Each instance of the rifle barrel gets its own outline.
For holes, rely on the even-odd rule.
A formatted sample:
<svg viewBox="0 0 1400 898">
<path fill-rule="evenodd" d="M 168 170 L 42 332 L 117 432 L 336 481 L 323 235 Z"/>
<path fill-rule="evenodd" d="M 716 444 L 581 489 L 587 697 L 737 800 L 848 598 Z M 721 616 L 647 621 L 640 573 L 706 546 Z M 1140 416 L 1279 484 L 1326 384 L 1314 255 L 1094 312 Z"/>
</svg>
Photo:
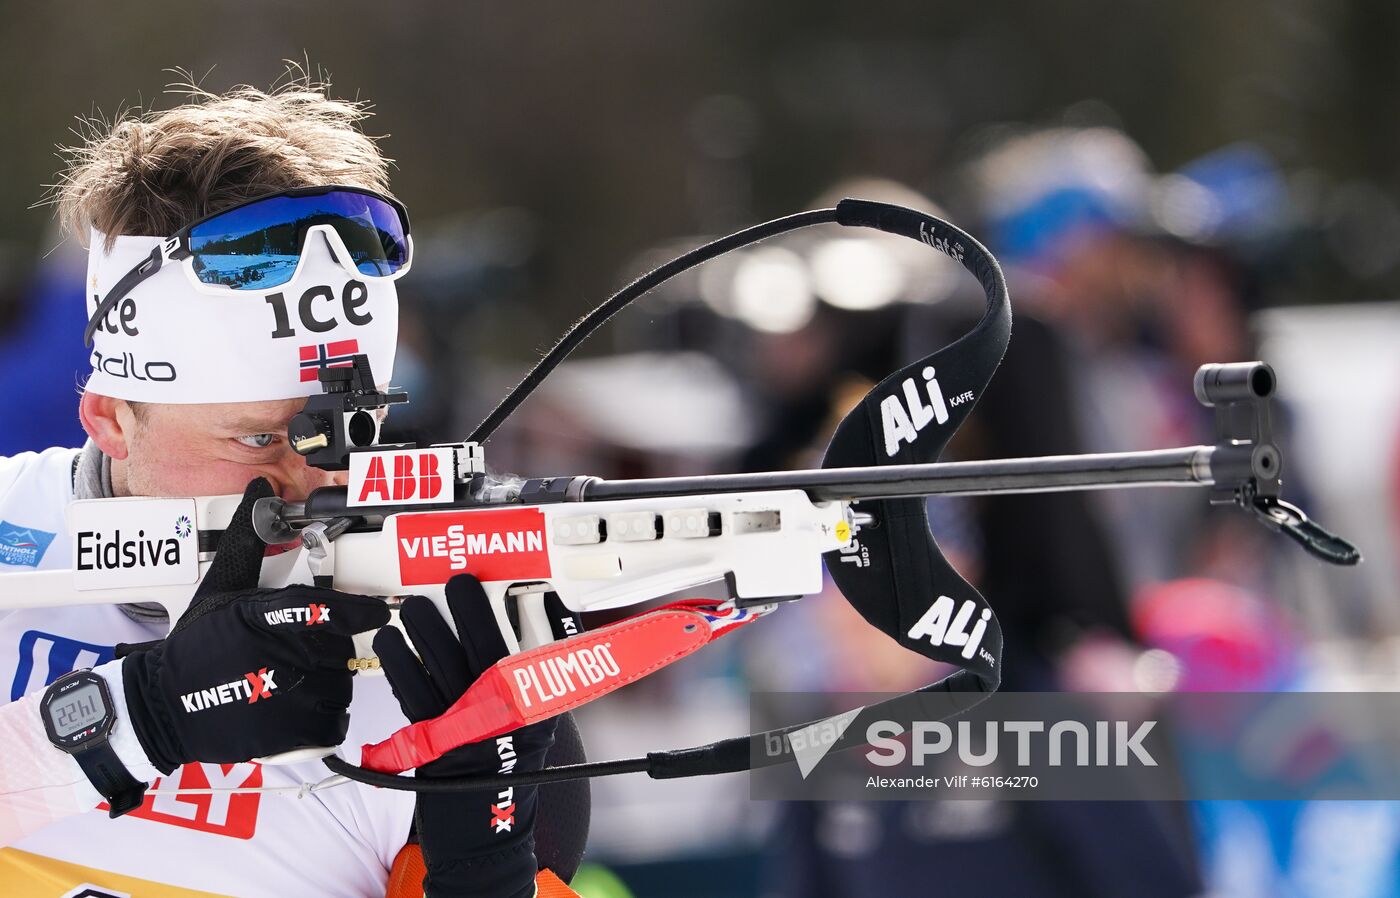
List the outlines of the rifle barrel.
<svg viewBox="0 0 1400 898">
<path fill-rule="evenodd" d="M 582 485 L 579 497 L 582 501 L 596 501 L 774 489 L 801 489 L 818 501 L 911 497 L 931 495 L 979 495 L 1068 491 L 1133 487 L 1211 485 L 1214 481 L 1210 463 L 1216 447 L 1205 445 L 1148 451 L 900 465 L 623 480 L 593 480 Z"/>
<path fill-rule="evenodd" d="M 1236 455 L 1249 456 L 1248 444 L 1242 444 L 1242 452 L 1219 453 L 1221 447 L 1197 446 L 1149 451 L 787 471 L 608 481 L 583 475 L 524 480 L 508 500 L 471 501 L 454 507 L 492 507 L 523 503 L 651 498 L 799 488 L 816 501 L 845 501 L 937 495 L 980 495 L 1049 492 L 1139 487 L 1211 485 L 1218 480 L 1228 482 L 1241 464 Z M 350 529 L 375 529 L 387 514 L 441 510 L 416 506 L 347 507 L 345 487 L 320 487 L 304 503 L 280 502 L 263 516 L 275 520 L 282 529 L 261 526 L 258 533 L 272 542 L 288 539 L 286 527 L 300 527 L 317 520 L 343 516 L 360 521 Z"/>
</svg>

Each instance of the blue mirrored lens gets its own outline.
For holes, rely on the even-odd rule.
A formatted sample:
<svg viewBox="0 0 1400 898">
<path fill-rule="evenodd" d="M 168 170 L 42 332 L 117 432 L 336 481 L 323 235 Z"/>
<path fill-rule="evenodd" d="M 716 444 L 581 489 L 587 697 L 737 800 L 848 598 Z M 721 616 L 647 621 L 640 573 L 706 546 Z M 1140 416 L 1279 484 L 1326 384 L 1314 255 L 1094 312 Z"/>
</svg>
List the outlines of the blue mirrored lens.
<svg viewBox="0 0 1400 898">
<path fill-rule="evenodd" d="M 404 220 L 392 205 L 374 196 L 347 191 L 338 191 L 312 196 L 274 197 L 234 209 L 196 226 L 189 236 L 196 274 L 203 283 L 253 290 L 275 288 L 292 280 L 310 227 L 318 225 L 333 226 L 348 250 L 356 270 L 369 277 L 385 277 L 397 272 L 408 263 L 408 244 Z"/>
</svg>

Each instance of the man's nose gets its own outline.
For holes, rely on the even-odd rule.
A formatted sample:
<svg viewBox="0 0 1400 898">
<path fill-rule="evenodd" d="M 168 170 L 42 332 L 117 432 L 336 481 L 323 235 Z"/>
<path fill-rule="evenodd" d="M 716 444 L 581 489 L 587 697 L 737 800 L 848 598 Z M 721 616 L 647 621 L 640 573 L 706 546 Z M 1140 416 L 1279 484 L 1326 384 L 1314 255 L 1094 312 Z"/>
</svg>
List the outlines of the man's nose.
<svg viewBox="0 0 1400 898">
<path fill-rule="evenodd" d="M 309 465 L 304 458 L 289 449 L 280 461 L 276 478 L 279 486 L 279 496 L 288 501 L 304 501 L 311 492 L 321 487 L 341 484 L 345 483 L 345 474 L 341 472 L 331 472 Z"/>
</svg>

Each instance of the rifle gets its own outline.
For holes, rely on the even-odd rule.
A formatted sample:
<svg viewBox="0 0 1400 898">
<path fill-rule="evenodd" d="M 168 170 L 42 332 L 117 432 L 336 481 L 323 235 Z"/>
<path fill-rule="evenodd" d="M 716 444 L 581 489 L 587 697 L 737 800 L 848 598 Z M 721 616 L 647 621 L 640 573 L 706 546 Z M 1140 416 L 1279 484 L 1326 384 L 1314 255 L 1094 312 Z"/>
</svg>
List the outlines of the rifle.
<svg viewBox="0 0 1400 898">
<path fill-rule="evenodd" d="M 1276 375 L 1265 362 L 1203 365 L 1195 374 L 1194 395 L 1216 413 L 1216 443 L 1163 450 L 943 463 L 940 454 L 988 384 L 1009 343 L 1012 313 L 1004 277 L 994 257 L 970 235 L 938 218 L 898 206 L 848 198 L 835 207 L 779 218 L 706 244 L 637 279 L 578 321 L 463 442 L 426 446 L 379 443 L 377 411 L 408 399 L 407 393 L 378 390 L 366 357 L 319 372 L 323 393 L 311 397 L 287 429 L 291 446 L 316 467 L 350 472 L 348 486 L 319 488 L 302 503 L 265 498 L 254 509 L 253 526 L 270 545 L 299 539 L 301 550 L 264 561 L 264 584 L 307 575 L 320 585 L 389 599 L 422 593 L 445 610 L 444 583 L 458 572 L 480 578 L 511 652 L 441 717 L 405 727 L 383 742 L 364 747 L 361 766 L 326 756 L 333 777 L 305 790 L 347 781 L 416 791 L 495 788 L 632 772 L 663 778 L 731 772 L 791 759 L 791 752 L 761 759 L 749 750 L 752 739 L 768 745 L 800 726 L 637 758 L 548 768 L 537 773 L 421 781 L 396 775 L 453 749 L 577 707 L 657 670 L 823 586 L 823 568 L 862 617 L 906 648 L 960 669 L 916 692 L 944 694 L 950 716 L 991 695 L 1001 682 L 1002 633 L 991 605 L 946 561 L 929 531 L 923 497 L 1148 487 L 1208 487 L 1211 504 L 1233 506 L 1329 564 L 1355 565 L 1360 552 L 1280 498 L 1282 459 L 1269 420 Z M 916 240 L 962 264 L 983 286 L 987 310 L 967 335 L 883 379 L 838 425 L 819 469 L 611 481 L 582 475 L 503 479 L 486 471 L 483 446 L 495 430 L 578 344 L 621 308 L 665 280 L 718 255 L 788 231 L 824 223 L 870 228 Z M 73 503 L 75 569 L 7 576 L 0 607 L 159 601 L 175 619 L 189 601 L 239 497 L 132 499 Z M 156 545 L 134 569 L 94 569 L 111 550 L 80 528 L 89 514 L 155 533 L 174 512 L 189 518 L 164 556 Z M 572 613 L 623 607 L 723 581 L 724 599 L 674 602 L 590 631 L 555 638 L 546 604 L 552 594 Z M 334 750 L 312 748 L 281 760 L 324 756 Z M 198 540 L 198 553 L 178 554 L 184 539 Z"/>
</svg>

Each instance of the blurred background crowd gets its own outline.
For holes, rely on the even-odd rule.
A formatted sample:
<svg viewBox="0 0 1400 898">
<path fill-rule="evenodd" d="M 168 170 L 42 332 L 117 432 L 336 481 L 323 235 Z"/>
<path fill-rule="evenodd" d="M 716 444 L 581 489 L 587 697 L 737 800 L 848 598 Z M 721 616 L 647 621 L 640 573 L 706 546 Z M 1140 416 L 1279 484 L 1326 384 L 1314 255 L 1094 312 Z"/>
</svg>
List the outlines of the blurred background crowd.
<svg viewBox="0 0 1400 898">
<path fill-rule="evenodd" d="M 75 117 L 162 106 L 163 66 L 181 66 L 209 89 L 272 82 L 290 57 L 325 67 L 337 95 L 373 99 L 399 194 L 414 215 L 418 261 L 399 286 L 404 318 L 396 380 L 414 399 L 391 417 L 392 438 L 446 441 L 464 435 L 567 324 L 629 279 L 714 235 L 853 195 L 941 213 L 979 237 L 1006 266 L 1016 318 L 1007 360 L 949 454 L 967 459 L 1154 448 L 1214 442 L 1212 418 L 1191 396 L 1191 374 L 1201 363 L 1264 358 L 1278 372 L 1286 494 L 1363 549 L 1360 569 L 1327 569 L 1195 489 L 930 501 L 930 524 L 942 548 L 996 606 L 1006 634 L 1005 690 L 1395 690 L 1400 675 L 1400 243 L 1400 5 L 1366 2 L 803 3 L 375 4 L 353 0 L 325 7 L 250 2 L 93 7 L 8 3 L 0 36 L 8 131 L 0 161 L 0 376 L 7 390 L 0 454 L 81 441 L 73 399 L 85 365 L 81 249 L 60 240 L 42 200 Z M 578 887 L 589 898 L 951 895 L 1084 896 L 1400 896 L 1400 807 L 1383 802 L 773 804 L 749 801 L 744 777 L 658 782 L 629 776 L 596 781 L 591 860 Z M 837 420 L 884 375 L 962 334 L 982 309 L 978 285 L 942 256 L 907 241 L 832 228 L 808 231 L 727 256 L 637 302 L 560 370 L 489 446 L 494 467 L 528 475 L 586 473 L 612 478 L 815 466 Z M 746 732 L 752 690 L 905 691 L 939 673 L 865 624 L 832 590 L 578 714 L 593 757 L 627 756 Z"/>
</svg>

